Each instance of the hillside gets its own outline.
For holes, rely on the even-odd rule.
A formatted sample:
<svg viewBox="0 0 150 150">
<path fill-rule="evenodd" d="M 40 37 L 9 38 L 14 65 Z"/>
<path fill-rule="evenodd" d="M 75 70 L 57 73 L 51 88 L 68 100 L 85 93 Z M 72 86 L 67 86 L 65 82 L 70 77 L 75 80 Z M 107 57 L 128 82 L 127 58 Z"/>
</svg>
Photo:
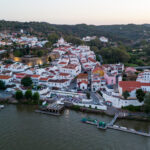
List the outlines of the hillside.
<svg viewBox="0 0 150 150">
<path fill-rule="evenodd" d="M 16 31 L 20 31 L 18 30 L 23 29 L 26 31 L 34 33 L 40 33 L 46 35 L 51 34 L 49 33 L 55 32 L 62 35 L 71 35 L 76 36 L 81 38 L 88 35 L 91 36 L 95 35 L 98 36 L 105 36 L 114 41 L 118 41 L 127 42 L 146 39 L 150 37 L 150 26 L 149 24 L 137 25 L 133 24 L 123 25 L 103 25 L 99 26 L 82 24 L 74 25 L 61 25 L 51 24 L 44 22 L 25 22 L 7 21 L 1 20 L 0 23 L 0 31 L 7 30 Z"/>
</svg>

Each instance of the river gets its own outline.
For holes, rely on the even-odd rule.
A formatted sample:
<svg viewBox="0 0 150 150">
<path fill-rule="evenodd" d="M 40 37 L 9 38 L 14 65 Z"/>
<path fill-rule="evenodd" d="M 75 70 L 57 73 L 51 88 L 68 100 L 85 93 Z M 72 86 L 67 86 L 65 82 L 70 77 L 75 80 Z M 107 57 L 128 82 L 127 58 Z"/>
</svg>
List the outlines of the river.
<svg viewBox="0 0 150 150">
<path fill-rule="evenodd" d="M 20 105 L 16 106 L 12 105 L 7 105 L 4 109 L 0 111 L 0 150 L 150 150 L 150 138 L 123 132 L 113 130 L 109 129 L 105 131 L 100 130 L 93 126 L 81 123 L 80 121 L 82 117 L 88 117 L 104 121 L 109 122 L 112 118 L 102 115 L 87 114 L 70 110 L 66 110 L 62 116 L 58 117 L 35 113 L 34 110 L 35 108 L 32 106 L 28 106 Z M 146 122 L 132 121 L 123 120 L 116 123 L 117 124 L 129 127 L 134 128 L 138 130 L 147 131 L 150 129 L 150 123 Z"/>
</svg>

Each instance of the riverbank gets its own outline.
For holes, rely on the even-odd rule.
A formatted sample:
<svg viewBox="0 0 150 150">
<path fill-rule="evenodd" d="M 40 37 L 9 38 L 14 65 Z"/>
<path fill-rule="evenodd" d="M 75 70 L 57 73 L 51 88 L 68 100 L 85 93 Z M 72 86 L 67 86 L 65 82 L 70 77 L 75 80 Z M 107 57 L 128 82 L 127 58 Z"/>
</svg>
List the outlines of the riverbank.
<svg viewBox="0 0 150 150">
<path fill-rule="evenodd" d="M 95 109 L 84 107 L 73 105 L 65 105 L 65 108 L 67 108 L 71 110 L 87 113 L 91 113 L 96 114 L 105 115 L 111 117 L 112 117 L 116 114 L 115 113 L 120 111 L 123 114 L 122 110 L 115 109 L 117 110 L 115 111 L 110 111 L 109 108 L 110 110 L 109 106 L 107 111 Z M 129 120 L 144 121 L 149 121 L 150 123 L 150 116 L 148 114 L 142 113 L 129 113 L 129 112 L 125 114 L 129 114 L 124 116 L 123 115 L 118 117 L 118 119 L 123 120 Z M 10 105 L 8 104 L 19 105 L 30 105 L 28 106 L 32 105 L 37 106 L 37 107 L 42 104 L 42 99 L 41 101 L 36 103 L 29 102 L 25 101 L 27 102 L 22 102 L 20 103 L 16 100 L 12 98 L 12 99 L 0 100 L 0 104 L 6 104 Z"/>
<path fill-rule="evenodd" d="M 66 107 L 72 110 L 77 111 L 78 111 L 86 113 L 90 113 L 97 114 L 105 115 L 111 117 L 112 117 L 116 114 L 114 113 L 110 113 L 108 109 L 107 111 L 92 109 L 92 108 L 81 107 L 79 106 L 68 106 Z M 132 116 L 134 115 L 131 116 L 132 113 L 131 113 L 129 114 L 127 115 L 129 116 L 123 116 L 123 115 L 118 117 L 118 119 L 123 120 L 129 120 L 144 121 L 149 121 L 150 123 L 150 116 L 147 116 L 149 115 L 143 113 L 142 117 L 141 115 L 136 115 Z M 119 110 L 118 111 L 119 113 Z M 122 111 L 121 112 L 122 114 Z"/>
</svg>

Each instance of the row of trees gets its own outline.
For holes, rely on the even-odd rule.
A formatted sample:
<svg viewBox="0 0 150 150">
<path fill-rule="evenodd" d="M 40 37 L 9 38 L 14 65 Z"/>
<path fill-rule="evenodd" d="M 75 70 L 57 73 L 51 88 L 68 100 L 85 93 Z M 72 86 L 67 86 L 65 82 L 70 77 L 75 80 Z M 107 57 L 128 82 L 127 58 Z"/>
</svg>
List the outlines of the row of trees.
<svg viewBox="0 0 150 150">
<path fill-rule="evenodd" d="M 132 111 L 140 111 L 148 113 L 150 112 L 150 93 L 146 93 L 143 91 L 141 90 L 143 89 L 139 89 L 137 90 L 136 91 L 136 96 L 139 101 L 140 102 L 144 102 L 143 106 L 136 106 L 138 107 L 134 106 L 128 106 L 127 108 Z M 127 99 L 130 95 L 128 91 L 125 91 L 123 94 L 124 98 Z"/>
<path fill-rule="evenodd" d="M 36 34 L 38 33 L 41 35 L 47 35 L 50 33 L 55 32 L 67 35 L 71 35 L 81 37 L 87 36 L 87 35 L 91 36 L 95 35 L 99 37 L 99 36 L 103 35 L 108 37 L 110 40 L 110 38 L 117 41 L 127 41 L 131 40 L 134 41 L 140 39 L 142 34 L 143 39 L 144 38 L 149 37 L 149 26 L 147 25 L 136 25 L 132 24 L 126 25 L 118 25 L 100 26 L 88 25 L 84 24 L 72 25 L 57 25 L 51 24 L 44 22 L 18 22 L 1 20 L 0 23 L 0 30 L 4 31 L 5 30 L 19 31 L 20 29 L 24 29 L 27 33 L 34 34 L 32 33 Z M 143 35 L 143 30 L 144 30 L 148 33 L 145 35 Z"/>
<path fill-rule="evenodd" d="M 149 111 L 150 113 L 150 93 L 147 93 L 144 98 L 144 111 L 148 113 Z"/>
<path fill-rule="evenodd" d="M 15 57 L 24 57 L 26 55 L 33 55 L 39 57 L 41 57 L 47 55 L 48 51 L 47 49 L 38 49 L 40 48 L 36 49 L 38 48 L 33 48 L 29 50 L 25 48 L 20 48 L 22 49 L 14 49 L 13 54 Z"/>
<path fill-rule="evenodd" d="M 26 101 L 32 103 L 36 103 L 37 104 L 40 99 L 40 96 L 38 92 L 32 93 L 32 91 L 31 90 L 27 90 L 24 95 L 23 92 L 19 90 L 17 92 L 16 90 L 15 97 L 19 102 L 23 102 Z"/>
<path fill-rule="evenodd" d="M 143 102 L 145 97 L 145 92 L 141 89 L 137 89 L 136 92 L 136 98 L 140 101 L 138 102 Z M 128 91 L 124 91 L 126 92 L 123 92 L 123 96 L 125 99 L 129 99 L 128 98 L 130 95 Z"/>
<path fill-rule="evenodd" d="M 81 45 L 85 43 L 79 38 L 74 36 L 65 36 L 65 40 L 69 43 L 71 43 L 75 45 Z"/>
<path fill-rule="evenodd" d="M 105 63 L 116 63 L 121 62 L 125 63 L 129 61 L 130 57 L 130 55 L 126 52 L 125 48 L 119 47 L 110 47 L 106 48 L 102 48 L 99 52 L 100 56 L 101 54 Z"/>
</svg>

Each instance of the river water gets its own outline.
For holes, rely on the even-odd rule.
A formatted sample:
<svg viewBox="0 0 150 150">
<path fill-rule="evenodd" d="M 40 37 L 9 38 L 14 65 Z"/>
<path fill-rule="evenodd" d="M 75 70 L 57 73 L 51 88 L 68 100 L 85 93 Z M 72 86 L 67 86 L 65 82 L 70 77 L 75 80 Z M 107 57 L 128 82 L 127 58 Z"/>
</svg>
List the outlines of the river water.
<svg viewBox="0 0 150 150">
<path fill-rule="evenodd" d="M 82 117 L 89 117 L 93 119 L 97 119 L 103 121 L 109 122 L 112 118 L 108 117 L 104 115 L 96 115 L 77 112 L 70 110 L 66 110 L 62 116 L 58 117 L 41 114 L 35 113 L 34 110 L 35 108 L 32 106 L 19 106 L 7 105 L 4 109 L 0 111 L 0 150 L 150 150 L 150 138 L 114 130 L 109 129 L 105 131 L 100 130 L 93 126 L 81 123 L 80 121 Z M 136 129 L 137 130 L 148 131 L 150 128 L 150 123 L 146 122 L 132 121 L 123 120 L 116 123 L 116 124 Z"/>
</svg>

